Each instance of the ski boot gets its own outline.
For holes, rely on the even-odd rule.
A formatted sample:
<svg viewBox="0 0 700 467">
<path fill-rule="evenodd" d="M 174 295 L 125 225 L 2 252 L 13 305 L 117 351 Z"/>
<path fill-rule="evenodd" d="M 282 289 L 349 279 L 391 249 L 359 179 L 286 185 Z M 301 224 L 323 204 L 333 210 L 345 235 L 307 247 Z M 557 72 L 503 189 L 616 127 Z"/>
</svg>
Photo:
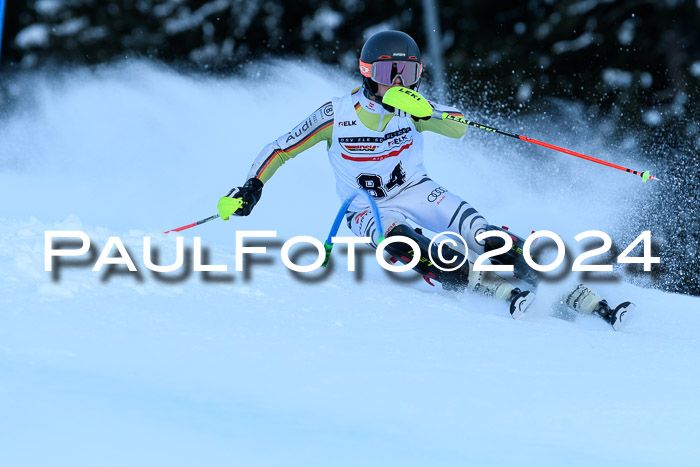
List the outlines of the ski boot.
<svg viewBox="0 0 700 467">
<path fill-rule="evenodd" d="M 607 301 L 602 299 L 596 292 L 580 283 L 565 299 L 564 303 L 570 308 L 581 313 L 588 314 L 596 314 L 612 326 L 615 331 L 619 331 L 626 325 L 629 320 L 630 315 L 637 306 L 632 303 L 627 301 L 622 303 L 613 309 L 608 305 Z"/>
<path fill-rule="evenodd" d="M 530 291 L 522 291 L 518 288 L 514 288 L 511 292 L 510 297 L 510 314 L 514 319 L 518 319 L 524 315 L 526 311 L 534 301 L 536 295 Z"/>
<path fill-rule="evenodd" d="M 619 304 L 615 309 L 611 309 L 606 300 L 601 300 L 595 310 L 593 311 L 612 326 L 615 331 L 619 331 L 627 325 L 631 312 L 633 312 L 636 307 L 636 305 L 628 301 Z"/>
<path fill-rule="evenodd" d="M 429 259 L 428 251 L 430 240 L 421 233 L 420 229 L 414 229 L 404 224 L 399 224 L 387 234 L 387 238 L 393 236 L 403 236 L 413 239 L 420 246 L 420 261 L 413 270 L 423 275 L 427 282 L 431 284 L 430 279 L 434 279 L 441 283 L 444 290 L 461 291 L 468 290 L 506 301 L 510 306 L 509 310 L 512 317 L 516 319 L 522 316 L 535 299 L 535 294 L 529 290 L 523 291 L 515 287 L 508 281 L 493 273 L 473 270 L 473 262 L 465 261 L 462 253 L 447 246 L 443 247 L 443 256 L 448 263 L 442 264 L 437 253 L 437 246 L 433 245 L 432 257 L 437 264 Z M 416 253 L 407 245 L 400 243 L 395 243 L 386 247 L 386 251 L 392 255 L 394 260 L 407 264 Z M 463 267 L 453 271 L 445 271 L 454 265 L 463 263 Z"/>
<path fill-rule="evenodd" d="M 509 305 L 509 312 L 514 319 L 518 319 L 522 317 L 530 306 L 534 301 L 536 297 L 535 293 L 529 290 L 523 291 L 498 275 L 492 272 L 475 271 L 471 266 L 468 279 L 468 288 L 473 291 L 480 292 L 485 295 L 506 301 Z M 473 264 L 469 263 L 472 267 Z"/>
</svg>

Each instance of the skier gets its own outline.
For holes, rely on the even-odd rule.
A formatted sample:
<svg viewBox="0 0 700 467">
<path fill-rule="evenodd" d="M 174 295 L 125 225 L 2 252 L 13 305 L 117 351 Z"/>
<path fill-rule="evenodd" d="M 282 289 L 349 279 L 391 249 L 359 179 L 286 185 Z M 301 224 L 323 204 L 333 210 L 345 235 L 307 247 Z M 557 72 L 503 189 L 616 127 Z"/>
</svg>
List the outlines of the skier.
<svg viewBox="0 0 700 467">
<path fill-rule="evenodd" d="M 479 255 L 499 247 L 498 239 L 475 240 L 480 233 L 495 229 L 473 206 L 428 177 L 423 164 L 423 131 L 430 131 L 452 138 L 461 138 L 466 132 L 463 115 L 458 109 L 428 101 L 433 110 L 432 115 L 419 118 L 408 113 L 411 101 L 424 99 L 418 92 L 423 67 L 419 47 L 408 34 L 398 31 L 384 31 L 371 35 L 362 48 L 359 67 L 363 80 L 362 85 L 343 97 L 326 102 L 292 130 L 265 146 L 253 163 L 243 186 L 234 188 L 218 202 L 219 214 L 226 221 L 230 215 L 248 216 L 260 198 L 263 186 L 283 163 L 322 141 L 326 141 L 330 162 L 336 178 L 336 190 L 341 200 L 345 200 L 360 188 L 365 190 L 375 199 L 384 232 L 378 232 L 375 215 L 364 198 L 356 197 L 350 204 L 346 215 L 347 225 L 355 235 L 371 238 L 371 244 L 376 247 L 380 239 L 397 235 L 409 237 L 417 242 L 421 251 L 413 252 L 407 244 L 396 242 L 385 248 L 398 260 L 407 264 L 415 253 L 427 258 L 430 241 L 417 229 L 410 227 L 408 221 L 435 232 L 455 232 L 466 240 L 470 254 Z M 474 271 L 470 260 L 458 271 L 444 271 L 451 263 L 441 264 L 436 253 L 431 257 L 438 262 L 422 261 L 414 268 L 428 279 L 438 280 L 446 288 L 475 290 L 508 302 L 511 316 L 517 318 L 525 312 L 535 298 L 535 281 L 530 280 L 528 289 L 523 290 L 494 273 Z M 581 285 L 564 298 L 564 302 L 576 311 L 599 314 L 617 330 L 626 319 L 625 313 L 634 306 L 627 301 L 613 310 L 593 291 Z M 533 275 L 520 256 L 512 252 L 495 258 L 498 262 L 515 265 L 516 274 L 532 279 Z M 395 86 L 407 91 L 406 106 L 399 103 L 392 107 L 382 101 L 386 92 Z M 448 261 L 465 259 L 461 252 L 444 248 L 443 257 Z M 509 233 L 517 242 L 523 240 Z"/>
</svg>

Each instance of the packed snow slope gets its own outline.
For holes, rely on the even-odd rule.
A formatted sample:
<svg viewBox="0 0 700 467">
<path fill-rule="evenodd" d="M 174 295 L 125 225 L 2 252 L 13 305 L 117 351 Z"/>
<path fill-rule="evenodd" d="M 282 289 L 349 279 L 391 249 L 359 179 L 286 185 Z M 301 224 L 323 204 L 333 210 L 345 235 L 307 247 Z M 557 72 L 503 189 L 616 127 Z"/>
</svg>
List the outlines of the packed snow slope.
<svg viewBox="0 0 700 467">
<path fill-rule="evenodd" d="M 668 294 L 622 281 L 598 281 L 591 284 L 613 304 L 632 299 L 639 310 L 626 332 L 615 333 L 601 319 L 556 313 L 557 296 L 582 278 L 572 272 L 541 286 L 535 306 L 524 320 L 511 320 L 504 305 L 479 296 L 449 294 L 418 279 L 401 283 L 385 274 L 370 255 L 364 255 L 362 273 L 349 273 L 343 249 L 334 250 L 333 266 L 325 277 L 318 271 L 299 279 L 281 264 L 279 244 L 268 244 L 267 260 L 249 264 L 249 277 L 235 270 L 235 231 L 276 229 L 278 243 L 300 234 L 325 239 L 339 205 L 325 151 L 320 145 L 282 167 L 266 187 L 253 216 L 209 223 L 182 233 L 188 249 L 199 235 L 212 263 L 228 265 L 228 273 L 180 272 L 176 278 L 157 277 L 143 266 L 143 237 L 150 236 L 163 265 L 174 261 L 176 238 L 159 232 L 214 215 L 218 197 L 242 182 L 261 146 L 290 129 L 330 97 L 350 91 L 357 79 L 326 68 L 306 69 L 290 62 L 277 62 L 241 79 L 187 76 L 147 63 L 30 77 L 15 84 L 27 95 L 24 104 L 0 124 L 0 466 L 380 465 L 692 465 L 700 459 L 700 339 L 700 298 Z M 470 129 L 461 141 L 427 135 L 426 164 L 432 177 L 476 206 L 492 222 L 522 233 L 541 228 L 557 232 L 571 246 L 577 233 L 597 228 L 615 236 L 625 230 L 625 213 L 653 188 L 626 174 L 565 156 L 524 148 L 527 144 Z M 139 271 L 92 272 L 95 257 L 61 269 L 57 278 L 44 271 L 44 231 L 85 230 L 98 254 L 112 235 L 124 241 Z M 581 120 L 530 127 L 531 136 L 635 167 L 631 148 L 606 148 Z"/>
</svg>

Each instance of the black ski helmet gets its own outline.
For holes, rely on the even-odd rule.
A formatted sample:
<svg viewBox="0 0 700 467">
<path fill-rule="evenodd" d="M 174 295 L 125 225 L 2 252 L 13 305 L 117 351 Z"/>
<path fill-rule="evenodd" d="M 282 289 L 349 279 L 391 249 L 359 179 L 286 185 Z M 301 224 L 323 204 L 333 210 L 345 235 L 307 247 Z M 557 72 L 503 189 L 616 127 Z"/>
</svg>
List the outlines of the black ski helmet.
<svg viewBox="0 0 700 467">
<path fill-rule="evenodd" d="M 362 49 L 359 64 L 360 71 L 363 76 L 363 82 L 366 89 L 374 94 L 377 92 L 377 83 L 371 79 L 371 64 L 378 61 L 389 61 L 394 60 L 413 61 L 419 63 L 422 69 L 420 50 L 413 38 L 404 32 L 392 30 L 378 32 L 372 35 L 365 43 Z M 410 86 L 411 89 L 417 89 L 421 80 Z"/>
</svg>

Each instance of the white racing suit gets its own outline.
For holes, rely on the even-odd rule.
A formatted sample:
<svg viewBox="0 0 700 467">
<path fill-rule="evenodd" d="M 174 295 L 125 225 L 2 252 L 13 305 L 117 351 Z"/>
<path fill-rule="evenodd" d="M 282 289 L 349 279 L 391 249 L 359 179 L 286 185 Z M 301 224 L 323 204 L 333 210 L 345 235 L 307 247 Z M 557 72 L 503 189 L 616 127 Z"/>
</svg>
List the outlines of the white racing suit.
<svg viewBox="0 0 700 467">
<path fill-rule="evenodd" d="M 342 203 L 360 188 L 366 190 L 376 201 L 384 229 L 383 238 L 393 228 L 409 220 L 422 227 L 437 233 L 448 231 L 458 234 L 466 241 L 471 256 L 484 254 L 484 243 L 476 241 L 475 237 L 489 226 L 486 219 L 472 206 L 428 177 L 423 164 L 423 131 L 430 131 L 458 139 L 467 132 L 462 113 L 456 109 L 430 102 L 435 111 L 429 120 L 417 120 L 398 110 L 390 111 L 381 104 L 369 99 L 364 88 L 358 88 L 341 98 L 336 98 L 324 104 L 291 131 L 279 137 L 264 148 L 251 166 L 249 177 L 255 177 L 266 183 L 282 164 L 323 140 L 327 143 L 329 159 L 336 179 L 336 190 Z M 356 197 L 350 205 L 346 216 L 348 228 L 356 235 L 370 238 L 376 248 L 379 237 L 375 215 L 364 197 Z M 477 289 L 507 300 L 515 287 L 493 273 L 474 272 L 471 266 L 468 273 L 469 288 Z M 600 297 L 589 289 L 580 286 L 565 297 L 564 302 L 570 307 L 580 312 L 591 313 L 595 308 Z"/>
<path fill-rule="evenodd" d="M 436 232 L 451 231 L 461 235 L 468 243 L 470 249 L 478 254 L 483 253 L 483 241 L 480 246 L 474 239 L 475 235 L 485 229 L 487 222 L 473 207 L 429 178 L 423 164 L 423 136 L 417 129 L 416 122 L 409 116 L 396 112 L 383 130 L 369 128 L 359 120 L 356 107 L 360 100 L 355 101 L 351 93 L 342 98 L 333 100 L 334 117 L 337 124 L 334 129 L 329 150 L 329 159 L 336 177 L 336 189 L 341 200 L 346 199 L 361 188 L 370 193 L 377 204 L 384 230 L 383 237 L 396 225 L 403 223 L 408 219 L 425 228 Z M 350 205 L 347 216 L 348 225 L 355 235 L 371 237 L 376 248 L 379 234 L 376 230 L 375 214 L 368 209 L 369 205 L 365 197 L 356 197 Z"/>
<path fill-rule="evenodd" d="M 408 219 L 421 227 L 437 233 L 447 231 L 457 233 L 466 241 L 470 251 L 479 255 L 484 253 L 484 241 L 477 242 L 475 237 L 486 230 L 488 223 L 471 205 L 425 175 L 416 181 L 408 185 L 394 197 L 385 201 L 381 200 L 376 201 L 384 231 L 381 236 L 385 237 L 396 225 L 405 224 Z M 373 246 L 377 247 L 378 235 L 375 214 L 368 207 L 360 211 L 349 211 L 346 217 L 350 229 L 355 235 L 371 237 Z"/>
<path fill-rule="evenodd" d="M 457 233 L 465 239 L 471 254 L 479 255 L 484 253 L 484 243 L 475 241 L 475 236 L 486 229 L 488 222 L 472 206 L 428 177 L 423 162 L 423 131 L 431 131 L 457 139 L 465 134 L 467 126 L 459 121 L 464 116 L 457 109 L 432 103 L 435 110 L 433 117 L 427 120 L 417 120 L 399 110 L 390 111 L 381 104 L 370 100 L 362 87 L 322 106 L 290 132 L 265 147 L 251 167 L 248 177 L 256 177 L 266 183 L 272 175 L 283 163 L 321 141 L 327 141 L 329 158 L 336 180 L 336 190 L 341 201 L 345 200 L 360 188 L 366 190 L 376 201 L 386 235 L 392 228 L 409 220 L 422 227 L 437 233 L 447 231 Z M 349 207 L 347 214 L 348 225 L 354 234 L 371 238 L 375 248 L 380 234 L 376 230 L 375 213 L 370 210 L 366 197 L 355 197 Z M 476 286 L 484 280 L 480 272 L 469 281 Z M 513 286 L 499 294 L 506 298 Z"/>
</svg>

